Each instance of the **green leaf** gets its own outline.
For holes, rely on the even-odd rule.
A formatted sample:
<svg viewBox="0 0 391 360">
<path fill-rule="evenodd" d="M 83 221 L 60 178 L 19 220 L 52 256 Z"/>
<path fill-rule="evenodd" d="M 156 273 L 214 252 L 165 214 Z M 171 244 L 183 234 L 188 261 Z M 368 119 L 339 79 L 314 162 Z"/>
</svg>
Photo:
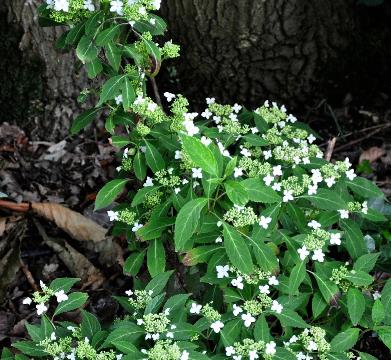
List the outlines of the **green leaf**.
<svg viewBox="0 0 391 360">
<path fill-rule="evenodd" d="M 185 256 L 183 260 L 183 263 L 187 266 L 193 266 L 198 264 L 207 262 L 214 253 L 219 250 L 223 248 L 222 247 L 218 245 L 205 245 L 207 246 L 202 246 L 194 248 L 188 251 Z"/>
<path fill-rule="evenodd" d="M 54 313 L 54 316 L 70 311 L 80 308 L 87 301 L 88 295 L 84 293 L 78 292 L 74 292 L 70 294 L 69 294 L 67 300 L 60 303 L 58 305 Z"/>
<path fill-rule="evenodd" d="M 48 355 L 43 349 L 43 347 L 36 343 L 32 341 L 19 341 L 12 344 L 13 347 L 19 350 L 24 354 L 31 356 L 43 357 L 44 355 L 45 357 Z"/>
<path fill-rule="evenodd" d="M 104 16 L 104 11 L 102 10 L 92 14 L 88 19 L 85 24 L 85 33 L 88 35 L 94 35 L 96 32 L 98 28 L 101 21 L 103 20 Z"/>
<path fill-rule="evenodd" d="M 380 253 L 371 253 L 369 254 L 365 254 L 359 257 L 355 262 L 353 266 L 354 271 L 355 270 L 360 270 L 365 272 L 369 272 L 372 271 L 376 264 L 377 260 L 379 257 Z"/>
<path fill-rule="evenodd" d="M 274 203 L 281 202 L 282 200 L 281 196 L 275 191 L 271 188 L 267 186 L 258 178 L 250 178 L 239 183 L 244 186 L 250 196 L 250 200 L 255 202 L 266 203 Z"/>
<path fill-rule="evenodd" d="M 30 324 L 26 322 L 25 325 L 28 334 L 33 341 L 39 343 L 40 341 L 45 339 L 45 336 L 42 335 L 41 330 L 39 325 L 36 325 Z"/>
<path fill-rule="evenodd" d="M 99 106 L 108 101 L 113 99 L 120 94 L 120 91 L 123 85 L 124 80 L 126 77 L 126 75 L 119 75 L 117 76 L 111 77 L 110 79 L 106 81 L 102 88 L 98 105 Z"/>
<path fill-rule="evenodd" d="M 295 265 L 291 272 L 289 279 L 289 294 L 291 295 L 295 295 L 298 291 L 300 285 L 303 281 L 305 277 L 306 273 L 306 263 L 305 261 L 301 261 L 301 262 Z"/>
<path fill-rule="evenodd" d="M 224 346 L 228 346 L 234 343 L 237 338 L 238 340 L 238 338 L 240 334 L 243 322 L 239 319 L 235 319 L 235 320 L 230 321 L 224 325 L 224 327 L 220 333 L 221 339 L 224 345 Z"/>
<path fill-rule="evenodd" d="M 77 56 L 83 63 L 90 62 L 96 58 L 97 58 L 98 53 L 98 49 L 93 42 L 93 40 L 90 36 L 86 35 L 84 35 L 80 40 L 76 49 L 76 52 Z"/>
<path fill-rule="evenodd" d="M 188 314 L 184 311 L 185 305 L 187 301 L 190 296 L 190 294 L 176 294 L 169 298 L 166 302 L 163 308 L 163 311 L 170 309 L 170 320 L 174 323 L 180 322 L 185 320 Z"/>
<path fill-rule="evenodd" d="M 161 60 L 161 53 L 159 47 L 152 41 L 143 38 L 143 41 L 145 45 L 147 51 L 149 55 L 153 58 L 156 63 L 159 63 Z"/>
<path fill-rule="evenodd" d="M 142 266 L 145 255 L 145 250 L 140 252 L 136 252 L 130 255 L 125 261 L 123 269 L 124 273 L 132 276 L 136 276 L 140 270 L 141 266 Z"/>
<path fill-rule="evenodd" d="M 358 339 L 360 331 L 356 328 L 350 328 L 345 331 L 338 334 L 332 339 L 330 344 L 331 346 L 331 351 L 334 352 L 341 352 L 346 351 L 352 348 L 356 343 Z"/>
<path fill-rule="evenodd" d="M 313 277 L 314 276 L 317 283 L 320 291 L 323 297 L 329 305 L 330 304 L 334 304 L 337 300 L 339 294 L 339 290 L 338 286 L 329 280 L 322 277 L 315 273 L 312 273 Z"/>
<path fill-rule="evenodd" d="M 14 357 L 11 351 L 7 348 L 3 348 L 1 355 L 1 360 L 13 360 L 14 358 Z"/>
<path fill-rule="evenodd" d="M 350 288 L 347 295 L 347 304 L 349 316 L 351 320 L 353 325 L 357 325 L 361 319 L 364 313 L 365 309 L 365 299 L 362 293 L 358 289 L 354 288 Z"/>
<path fill-rule="evenodd" d="M 271 337 L 268 323 L 264 315 L 260 315 L 257 320 L 255 324 L 254 331 L 254 337 L 256 341 L 263 341 L 266 343 L 270 341 Z"/>
<path fill-rule="evenodd" d="M 165 164 L 164 160 L 159 152 L 154 145 L 147 141 L 145 141 L 146 151 L 145 153 L 146 159 L 147 164 L 154 173 L 165 168 Z"/>
<path fill-rule="evenodd" d="M 384 326 L 380 328 L 374 328 L 376 329 L 378 334 L 383 343 L 391 350 L 391 327 L 387 326 Z"/>
<path fill-rule="evenodd" d="M 284 308 L 280 314 L 275 314 L 275 315 L 280 321 L 282 326 L 287 327 L 306 328 L 310 327 L 309 326 L 298 313 L 288 308 Z"/>
<path fill-rule="evenodd" d="M 96 38 L 96 44 L 99 46 L 104 46 L 108 44 L 110 42 L 119 34 L 120 27 L 119 23 L 118 25 L 111 26 L 111 27 L 106 29 L 99 33 L 97 37 Z"/>
<path fill-rule="evenodd" d="M 118 72 L 120 66 L 121 60 L 121 50 L 111 42 L 109 42 L 105 47 L 105 51 L 106 57 L 111 67 L 117 72 Z"/>
<path fill-rule="evenodd" d="M 341 227 L 344 231 L 345 240 L 344 244 L 350 256 L 354 259 L 356 259 L 363 255 L 367 253 L 367 248 L 365 242 L 364 237 L 360 229 L 359 225 L 352 220 L 348 219 L 340 220 Z"/>
<path fill-rule="evenodd" d="M 317 208 L 324 210 L 339 210 L 346 209 L 347 205 L 338 194 L 334 191 L 326 189 L 320 188 L 315 195 L 304 195 L 300 197 L 307 199 L 313 203 Z"/>
<path fill-rule="evenodd" d="M 153 292 L 152 296 L 156 296 L 160 294 L 164 289 L 169 279 L 173 272 L 172 270 L 164 273 L 162 273 L 152 278 L 152 279 L 147 285 L 144 290 L 148 291 L 152 290 Z"/>
<path fill-rule="evenodd" d="M 251 243 L 254 253 L 255 257 L 260 268 L 264 271 L 272 273 L 272 274 L 278 272 L 279 267 L 279 263 L 276 255 L 272 249 L 261 241 L 254 239 L 251 237 L 246 239 Z"/>
<path fill-rule="evenodd" d="M 133 160 L 133 167 L 136 177 L 141 181 L 143 181 L 145 179 L 147 171 L 146 167 L 146 163 L 144 154 L 140 151 L 138 151 L 135 156 Z"/>
<path fill-rule="evenodd" d="M 208 199 L 204 198 L 198 198 L 190 201 L 180 209 L 176 219 L 175 226 L 174 238 L 176 251 L 185 250 L 187 242 L 192 236 L 196 230 L 199 222 L 201 212 L 204 207 L 208 202 Z"/>
<path fill-rule="evenodd" d="M 249 198 L 249 196 L 246 190 L 243 185 L 242 185 L 238 182 L 230 180 L 224 183 L 225 189 L 228 197 L 234 204 L 243 206 L 244 205 L 248 202 Z"/>
<path fill-rule="evenodd" d="M 84 28 L 84 23 L 80 23 L 76 25 L 68 32 L 66 40 L 66 43 L 70 45 L 73 45 L 79 42 L 81 38 L 84 33 L 85 27 Z"/>
<path fill-rule="evenodd" d="M 370 275 L 362 271 L 357 271 L 353 270 L 347 274 L 345 278 L 350 281 L 355 285 L 360 286 L 366 286 L 370 285 L 373 281 L 373 277 Z"/>
<path fill-rule="evenodd" d="M 316 292 L 313 297 L 312 302 L 312 311 L 314 319 L 318 318 L 327 307 L 327 303 L 324 300 L 322 295 L 318 292 Z"/>
<path fill-rule="evenodd" d="M 123 353 L 128 355 L 132 355 L 132 359 L 135 359 L 139 357 L 143 357 L 146 355 L 144 355 L 138 350 L 136 346 L 127 341 L 121 340 L 117 340 L 119 341 L 113 341 L 111 342 L 117 349 Z M 133 357 L 136 356 L 136 358 Z"/>
<path fill-rule="evenodd" d="M 147 253 L 147 264 L 149 273 L 153 277 L 165 271 L 166 259 L 166 255 L 162 240 L 160 239 L 155 239 L 150 242 Z"/>
<path fill-rule="evenodd" d="M 101 331 L 101 326 L 98 319 L 92 314 L 86 311 L 82 310 L 81 334 L 83 338 L 88 337 L 86 338 L 92 339 L 95 334 L 96 333 L 100 331 Z"/>
<path fill-rule="evenodd" d="M 377 358 L 369 354 L 361 352 L 359 352 L 359 353 L 361 360 L 378 360 Z"/>
<path fill-rule="evenodd" d="M 89 78 L 92 79 L 93 79 L 103 71 L 103 66 L 101 62 L 97 57 L 90 62 L 87 62 L 86 65 L 87 73 Z"/>
<path fill-rule="evenodd" d="M 132 343 L 139 339 L 139 338 L 145 334 L 144 329 L 130 322 L 127 322 L 126 325 L 117 328 L 112 331 L 106 339 L 104 343 L 101 348 L 107 347 L 112 344 L 117 343 L 120 341 L 124 341 L 128 343 Z"/>
<path fill-rule="evenodd" d="M 219 177 L 218 164 L 217 160 L 214 155 L 212 151 L 199 140 L 196 138 L 188 136 L 182 136 L 183 148 L 186 153 L 190 158 L 193 163 L 204 171 L 216 177 Z"/>
<path fill-rule="evenodd" d="M 377 299 L 374 303 L 374 304 L 372 308 L 372 319 L 375 324 L 380 324 L 383 320 L 385 316 L 385 312 L 384 307 L 380 299 Z"/>
<path fill-rule="evenodd" d="M 224 228 L 223 232 L 224 240 L 224 246 L 226 250 L 228 257 L 234 266 L 240 271 L 246 274 L 253 272 L 253 263 L 251 255 L 246 242 L 235 228 L 225 223 L 223 224 Z"/>
<path fill-rule="evenodd" d="M 95 202 L 95 211 L 102 208 L 106 207 L 111 204 L 120 193 L 124 190 L 125 186 L 128 181 L 128 179 L 114 179 L 116 180 L 112 180 L 105 185 L 98 193 Z"/>
<path fill-rule="evenodd" d="M 236 156 L 232 158 L 231 158 L 227 164 L 224 173 L 224 178 L 228 177 L 229 176 L 233 173 L 236 166 L 237 161 L 237 157 Z"/>
<path fill-rule="evenodd" d="M 384 194 L 375 184 L 368 180 L 362 177 L 357 177 L 352 181 L 346 181 L 347 186 L 355 193 L 360 196 L 365 198 L 369 198 L 384 197 Z"/>
<path fill-rule="evenodd" d="M 391 325 L 391 280 L 388 280 L 381 293 L 381 301 L 384 307 L 385 315 L 384 323 L 388 325 Z"/>
<path fill-rule="evenodd" d="M 79 281 L 80 281 L 80 278 L 56 278 L 58 279 L 54 279 L 50 284 L 49 287 L 54 293 L 60 291 L 60 290 L 64 290 L 65 293 L 68 293 L 72 286 Z"/>
<path fill-rule="evenodd" d="M 130 138 L 125 136 L 121 136 L 113 135 L 111 139 L 111 144 L 116 147 L 121 148 L 126 146 L 132 142 L 128 139 Z"/>
<path fill-rule="evenodd" d="M 124 81 L 122 89 L 123 106 L 125 111 L 128 111 L 133 103 L 135 99 L 136 95 L 132 85 L 128 78 L 125 78 Z"/>
<path fill-rule="evenodd" d="M 71 127 L 70 132 L 73 135 L 77 134 L 77 133 L 88 125 L 93 121 L 96 116 L 96 115 L 102 108 L 100 107 L 96 108 L 85 111 L 74 120 Z"/>
<path fill-rule="evenodd" d="M 174 218 L 170 217 L 159 217 L 155 218 L 151 217 L 151 220 L 145 225 L 137 231 L 137 235 L 144 241 L 151 240 L 159 238 L 164 230 L 168 227 L 174 224 L 175 220 Z"/>
</svg>

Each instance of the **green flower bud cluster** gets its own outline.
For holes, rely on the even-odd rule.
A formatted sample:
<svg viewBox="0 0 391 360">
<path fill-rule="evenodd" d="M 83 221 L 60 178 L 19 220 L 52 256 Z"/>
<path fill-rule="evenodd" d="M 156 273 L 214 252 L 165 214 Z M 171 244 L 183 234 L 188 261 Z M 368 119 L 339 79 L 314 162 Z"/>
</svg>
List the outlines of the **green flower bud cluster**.
<svg viewBox="0 0 391 360">
<path fill-rule="evenodd" d="M 140 0 L 136 2 L 130 2 L 124 1 L 123 13 L 124 15 L 128 21 L 137 21 L 144 20 L 148 21 L 148 14 L 146 10 L 151 11 L 151 10 L 155 10 L 153 6 L 151 4 L 150 0 Z"/>
<path fill-rule="evenodd" d="M 133 167 L 132 166 L 133 162 L 131 158 L 129 157 L 123 157 L 121 164 L 121 170 L 128 171 L 132 171 Z"/>
<path fill-rule="evenodd" d="M 152 348 L 145 352 L 146 355 L 148 355 L 148 359 L 153 360 L 176 360 L 180 359 L 181 355 L 181 351 L 178 345 L 169 340 L 158 340 Z"/>
<path fill-rule="evenodd" d="M 145 207 L 150 209 L 153 208 L 161 203 L 162 195 L 163 197 L 163 192 L 157 190 L 151 193 L 146 194 L 145 199 L 143 204 L 144 206 Z"/>
<path fill-rule="evenodd" d="M 257 216 L 254 211 L 252 207 L 233 207 L 224 214 L 224 220 L 232 223 L 234 227 L 238 228 L 247 226 L 255 224 L 257 221 Z"/>
<path fill-rule="evenodd" d="M 285 120 L 287 116 L 285 112 L 281 111 L 278 107 L 274 106 L 270 107 L 264 105 L 254 111 L 259 115 L 268 123 L 274 124 L 279 122 Z"/>
<path fill-rule="evenodd" d="M 262 281 L 266 280 L 271 276 L 271 272 L 266 272 L 262 270 L 258 267 L 254 267 L 254 271 L 250 274 L 246 274 L 241 272 L 234 267 L 229 268 L 231 271 L 236 273 L 236 277 L 240 277 L 239 276 L 243 278 L 244 283 L 251 285 L 256 285 L 260 283 Z"/>
<path fill-rule="evenodd" d="M 201 314 L 210 322 L 215 322 L 221 319 L 221 316 L 219 312 L 213 308 L 210 304 L 207 304 L 201 308 Z"/>
<path fill-rule="evenodd" d="M 243 357 L 248 357 L 250 352 L 252 351 L 261 352 L 265 349 L 265 342 L 263 341 L 259 341 L 257 342 L 252 339 L 246 338 L 247 339 L 243 339 L 241 343 L 239 342 L 235 342 L 233 346 L 235 350 L 235 354 L 239 355 Z"/>
<path fill-rule="evenodd" d="M 147 126 L 140 122 L 140 123 L 137 124 L 136 129 L 136 130 L 141 137 L 145 137 L 150 133 L 151 129 Z"/>
<path fill-rule="evenodd" d="M 90 16 L 90 12 L 84 8 L 84 0 L 69 0 L 69 9 L 67 12 L 63 11 L 56 11 L 54 10 L 50 12 L 50 18 L 57 22 L 62 23 L 75 23 L 86 17 Z"/>
<path fill-rule="evenodd" d="M 93 346 L 92 347 L 87 338 L 82 341 L 79 341 L 76 348 L 76 353 L 77 357 L 81 359 L 92 360 L 114 360 L 116 359 L 116 355 L 113 350 L 100 352 L 96 351 Z"/>
<path fill-rule="evenodd" d="M 272 171 L 272 166 L 270 163 L 266 162 L 263 163 L 258 160 L 254 160 L 250 158 L 246 157 L 242 157 L 239 161 L 239 167 L 243 169 L 248 175 L 248 177 L 252 178 L 260 176 L 266 176 L 266 175 L 271 173 Z"/>
<path fill-rule="evenodd" d="M 135 309 L 140 310 L 145 309 L 145 308 L 152 299 L 151 293 L 144 290 L 135 290 L 134 293 L 134 297 L 129 298 L 129 302 Z"/>
<path fill-rule="evenodd" d="M 162 50 L 162 57 L 165 59 L 175 58 L 180 56 L 180 46 L 176 44 L 173 44 L 172 41 L 167 41 L 169 42 L 166 42 L 161 50 Z"/>
<path fill-rule="evenodd" d="M 330 238 L 330 234 L 326 231 L 322 229 L 314 229 L 316 230 L 312 230 L 310 234 L 308 234 L 303 242 L 303 244 L 309 251 L 313 251 L 318 249 L 322 249 L 324 245 L 328 242 Z"/>
<path fill-rule="evenodd" d="M 148 97 L 143 98 L 139 96 L 132 105 L 132 110 L 143 118 L 146 118 L 147 124 L 149 126 L 153 126 L 168 120 L 168 118 L 164 112 L 153 100 Z"/>
<path fill-rule="evenodd" d="M 232 107 L 229 105 L 222 105 L 217 103 L 213 103 L 208 105 L 208 107 L 211 112 L 217 116 L 224 117 L 228 117 L 232 112 Z"/>
<path fill-rule="evenodd" d="M 69 336 L 67 336 L 59 339 L 53 340 L 49 338 L 47 338 L 39 343 L 43 348 L 46 353 L 54 357 L 55 357 L 63 353 L 68 353 L 71 351 L 72 347 L 71 348 L 73 339 Z"/>
<path fill-rule="evenodd" d="M 308 187 L 312 182 L 310 177 L 306 174 L 305 174 L 300 177 L 296 176 L 291 176 L 286 179 L 282 180 L 281 184 L 283 188 L 292 192 L 294 196 L 298 196 L 304 193 Z"/>
<path fill-rule="evenodd" d="M 159 314 L 148 314 L 143 316 L 143 324 L 146 332 L 151 333 L 159 333 L 159 334 L 164 332 L 167 331 L 167 328 L 170 323 L 170 321 L 166 315 L 167 314 L 161 313 Z"/>
<path fill-rule="evenodd" d="M 290 139 L 298 139 L 303 140 L 307 138 L 309 134 L 308 133 L 306 130 L 293 127 L 292 125 L 287 125 L 282 128 L 281 133 L 284 137 L 285 136 Z"/>
<path fill-rule="evenodd" d="M 335 269 L 332 270 L 332 275 L 330 278 L 330 280 L 340 287 L 343 292 L 347 292 L 351 286 L 351 284 L 346 278 L 349 273 L 349 269 L 345 266 L 340 266 L 339 268 Z"/>
<path fill-rule="evenodd" d="M 180 168 L 183 170 L 187 171 L 191 171 L 191 169 L 196 167 L 194 163 L 190 158 L 186 152 L 182 149 L 181 154 L 181 161 Z"/>
<path fill-rule="evenodd" d="M 155 173 L 155 178 L 161 185 L 173 188 L 180 185 L 181 181 L 179 177 L 175 175 L 170 175 L 168 171 L 163 169 Z"/>
<path fill-rule="evenodd" d="M 347 206 L 347 210 L 351 212 L 356 212 L 354 211 L 358 212 L 362 210 L 362 204 L 359 202 L 348 202 Z"/>
<path fill-rule="evenodd" d="M 300 341 L 301 340 L 304 347 L 307 351 L 314 351 L 318 352 L 319 359 L 321 358 L 321 354 L 327 353 L 330 349 L 330 344 L 325 340 L 326 334 L 325 330 L 319 327 L 314 326 L 309 329 L 305 329 L 299 336 Z"/>
<path fill-rule="evenodd" d="M 128 225 L 133 225 L 135 221 L 136 217 L 136 213 L 127 208 L 125 209 L 120 211 L 119 215 L 118 220 L 127 224 Z"/>
<path fill-rule="evenodd" d="M 274 145 L 278 145 L 283 143 L 284 142 L 284 138 L 283 138 L 281 133 L 277 127 L 275 126 L 271 128 L 264 134 L 261 136 L 271 144 Z"/>
</svg>

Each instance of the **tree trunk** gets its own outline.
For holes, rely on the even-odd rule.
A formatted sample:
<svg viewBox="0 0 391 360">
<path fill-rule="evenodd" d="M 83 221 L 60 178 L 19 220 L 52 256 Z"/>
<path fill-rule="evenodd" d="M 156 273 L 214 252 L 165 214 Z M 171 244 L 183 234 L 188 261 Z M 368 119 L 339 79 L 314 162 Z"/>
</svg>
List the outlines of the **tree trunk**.
<svg viewBox="0 0 391 360">
<path fill-rule="evenodd" d="M 352 0 L 181 0 L 165 0 L 163 10 L 163 17 L 168 20 L 168 27 L 173 39 L 182 45 L 182 59 L 173 65 L 178 78 L 177 82 L 185 95 L 191 95 L 200 105 L 206 96 L 215 96 L 219 101 L 228 103 L 239 102 L 254 108 L 266 99 L 281 101 L 291 105 L 296 101 L 300 102 L 308 100 L 329 63 L 334 60 L 342 49 L 348 44 L 353 31 L 353 13 L 354 9 Z"/>
<path fill-rule="evenodd" d="M 77 103 L 76 99 L 80 91 L 87 83 L 87 79 L 84 73 L 79 74 L 75 68 L 76 61 L 73 52 L 64 54 L 55 49 L 55 42 L 65 29 L 50 27 L 43 28 L 39 26 L 36 8 L 41 1 L 35 0 L 0 0 L 0 49 L 2 56 L 0 60 L 0 79 L 1 83 L 0 104 L 1 120 L 17 124 L 28 130 L 30 137 L 48 140 L 55 140 L 63 138 L 67 135 L 71 121 L 80 110 L 80 104 Z"/>
</svg>

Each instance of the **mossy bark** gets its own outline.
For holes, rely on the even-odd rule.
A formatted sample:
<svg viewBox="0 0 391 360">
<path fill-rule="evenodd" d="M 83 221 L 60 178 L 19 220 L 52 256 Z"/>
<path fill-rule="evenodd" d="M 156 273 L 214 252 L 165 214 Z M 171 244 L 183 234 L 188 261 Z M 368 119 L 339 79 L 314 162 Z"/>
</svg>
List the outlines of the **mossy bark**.
<svg viewBox="0 0 391 360">
<path fill-rule="evenodd" d="M 63 138 L 68 135 L 68 131 L 71 121 L 80 110 L 80 106 L 76 100 L 80 90 L 84 87 L 87 82 L 86 76 L 76 69 L 76 62 L 73 52 L 63 54 L 55 48 L 55 42 L 65 29 L 50 27 L 39 27 L 36 9 L 41 2 L 37 0 L 1 0 L 0 5 L 0 50 L 3 55 L 0 60 L 0 79 L 1 83 L 0 104 L 1 122 L 6 121 L 18 124 L 28 131 L 31 138 L 38 138 L 52 141 Z"/>
<path fill-rule="evenodd" d="M 163 17 L 168 19 L 169 29 L 173 39 L 182 45 L 182 59 L 174 65 L 182 92 L 194 96 L 200 104 L 206 96 L 215 96 L 219 101 L 231 103 L 237 101 L 253 107 L 267 99 L 282 101 L 289 104 L 306 101 L 318 86 L 318 82 L 330 62 L 334 60 L 347 45 L 353 33 L 354 15 L 353 0 L 184 0 L 165 0 L 163 4 Z"/>
</svg>

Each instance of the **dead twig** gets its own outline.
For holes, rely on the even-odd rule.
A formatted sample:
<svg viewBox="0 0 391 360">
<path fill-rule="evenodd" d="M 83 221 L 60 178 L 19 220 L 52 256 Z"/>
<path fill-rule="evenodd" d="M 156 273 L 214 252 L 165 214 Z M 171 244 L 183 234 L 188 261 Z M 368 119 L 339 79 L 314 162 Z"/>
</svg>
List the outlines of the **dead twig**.
<svg viewBox="0 0 391 360">
<path fill-rule="evenodd" d="M 330 139 L 328 143 L 328 145 L 325 156 L 325 160 L 330 161 L 334 150 L 337 139 L 337 137 L 333 137 L 335 138 Z"/>
<path fill-rule="evenodd" d="M 31 272 L 29 270 L 27 266 L 27 265 L 24 264 L 23 260 L 20 259 L 21 268 L 23 272 L 26 277 L 27 280 L 34 291 L 39 291 L 38 287 Z"/>
<path fill-rule="evenodd" d="M 15 203 L 10 201 L 4 200 L 0 200 L 0 208 L 18 212 L 23 212 L 21 213 L 28 212 L 30 209 L 30 204 L 28 203 Z"/>
<path fill-rule="evenodd" d="M 159 92 L 159 91 L 155 78 L 151 78 L 151 82 L 154 93 L 156 100 L 156 101 L 161 108 L 163 108 L 161 98 Z"/>
</svg>

